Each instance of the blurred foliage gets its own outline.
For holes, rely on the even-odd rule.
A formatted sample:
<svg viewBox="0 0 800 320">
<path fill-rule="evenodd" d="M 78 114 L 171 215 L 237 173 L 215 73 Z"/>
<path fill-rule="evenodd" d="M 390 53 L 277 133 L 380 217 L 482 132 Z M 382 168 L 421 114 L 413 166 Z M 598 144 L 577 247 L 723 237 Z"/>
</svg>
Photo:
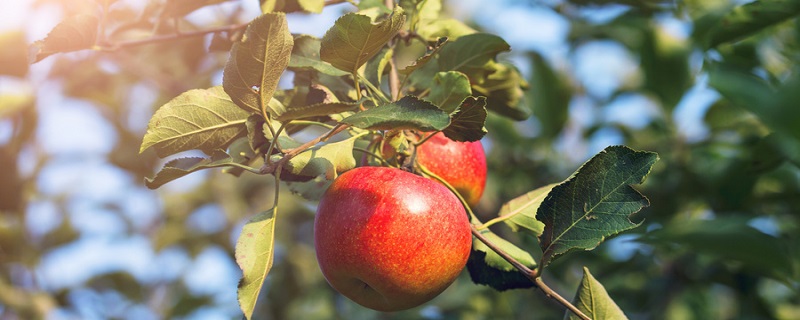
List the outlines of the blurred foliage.
<svg viewBox="0 0 800 320">
<path fill-rule="evenodd" d="M 630 319 L 800 319 L 800 114 L 798 110 L 800 41 L 797 1 L 760 0 L 743 5 L 733 0 L 683 1 L 574 0 L 570 1 L 520 1 L 512 5 L 553 12 L 570 24 L 564 61 L 574 59 L 581 47 L 603 40 L 620 46 L 638 63 L 634 79 L 616 87 L 611 95 L 595 95 L 572 67 L 540 52 L 515 50 L 512 57 L 530 60 L 526 87 L 514 87 L 508 99 L 525 99 L 530 109 L 513 111 L 525 121 L 517 122 L 490 114 L 486 125 L 490 182 L 476 213 L 484 219 L 495 216 L 503 203 L 538 187 L 562 180 L 590 155 L 589 145 L 604 132 L 618 132 L 625 146 L 657 152 L 661 158 L 640 190 L 652 204 L 633 218 L 642 225 L 590 252 L 577 252 L 553 262 L 543 275 L 555 290 L 570 297 L 579 287 L 585 265 Z M 188 318 L 203 307 L 237 311 L 209 294 L 194 292 L 180 276 L 153 282 L 123 271 L 102 271 L 77 284 L 56 288 L 41 284 L 40 270 L 48 255 L 88 237 L 75 226 L 78 208 L 70 204 L 87 196 L 68 190 L 53 194 L 43 182 L 44 171 L 76 156 L 45 149 L 37 133 L 42 113 L 63 106 L 43 105 L 43 96 L 58 94 L 87 103 L 112 129 L 113 148 L 96 156 L 134 181 L 135 189 L 146 190 L 143 181 L 161 165 L 152 151 L 137 154 L 147 120 L 136 121 L 187 89 L 211 87 L 227 61 L 225 45 L 238 29 L 216 32 L 213 38 L 191 37 L 102 51 L 52 55 L 28 70 L 28 58 L 19 47 L 24 30 L 1 35 L 0 83 L 22 83 L 37 89 L 15 92 L 0 91 L 0 279 L 0 319 L 38 319 L 56 313 L 77 318 L 130 318 L 143 306 L 155 318 Z M 466 273 L 442 295 L 424 306 L 396 314 L 382 314 L 359 307 L 330 289 L 318 270 L 313 250 L 313 206 L 287 194 L 282 197 L 282 224 L 278 230 L 275 263 L 255 312 L 267 319 L 480 319 L 561 318 L 561 309 L 535 289 L 497 291 L 471 283 Z M 238 179 L 220 172 L 210 172 L 197 183 L 158 191 L 158 215 L 145 225 L 114 200 L 92 200 L 126 223 L 118 238 L 145 237 L 156 253 L 177 249 L 193 259 L 210 247 L 224 250 L 232 262 L 234 241 L 245 219 L 271 205 L 272 179 L 243 173 Z M 144 8 L 121 1 L 85 1 L 75 5 L 53 0 L 39 0 L 33 5 L 40 10 L 56 7 L 67 16 L 96 13 L 98 2 L 106 14 L 104 29 L 110 40 L 164 36 L 206 28 L 181 17 L 202 6 L 189 2 L 190 8 L 168 8 L 165 1 L 153 1 Z M 610 120 L 608 113 L 630 111 L 606 108 L 630 94 L 644 96 L 658 108 L 640 127 Z M 702 133 L 689 136 L 682 129 L 681 108 L 702 108 L 689 102 L 693 88 L 710 88 L 720 93 L 703 113 Z M 31 230 L 34 203 L 54 205 L 58 223 L 41 234 Z M 210 205 L 218 206 L 224 214 L 220 225 L 210 231 L 197 230 L 189 218 Z M 540 256 L 535 238 L 513 234 L 508 226 L 498 225 L 491 230 Z M 230 2 L 235 9 L 214 16 L 214 25 L 248 22 L 239 2 Z M 442 28 L 489 28 L 481 24 L 442 20 Z M 665 22 L 681 24 L 694 31 L 688 36 L 678 35 L 666 29 Z M 605 10 L 617 12 L 610 19 L 591 19 L 592 13 Z M 64 43 L 81 49 L 98 40 L 82 38 L 88 42 Z M 203 1 L 211 10 L 222 1 Z"/>
</svg>

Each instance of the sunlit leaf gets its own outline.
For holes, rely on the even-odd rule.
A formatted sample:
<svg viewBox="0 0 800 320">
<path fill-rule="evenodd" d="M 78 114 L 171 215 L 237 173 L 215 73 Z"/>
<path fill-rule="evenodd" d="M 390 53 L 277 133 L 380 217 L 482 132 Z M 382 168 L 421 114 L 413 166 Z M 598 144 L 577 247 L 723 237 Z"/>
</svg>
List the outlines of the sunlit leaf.
<svg viewBox="0 0 800 320">
<path fill-rule="evenodd" d="M 31 45 L 31 62 L 37 62 L 53 54 L 67 52 L 89 49 L 95 45 L 97 36 L 99 20 L 96 16 L 85 14 L 72 16 L 67 18 L 52 29 L 45 39 L 37 41 Z"/>
<path fill-rule="evenodd" d="M 450 140 L 465 142 L 471 142 L 480 140 L 487 132 L 484 126 L 486 121 L 487 113 L 485 106 L 486 102 L 485 97 L 470 97 L 464 99 L 460 106 L 451 116 L 451 123 L 442 131 Z"/>
<path fill-rule="evenodd" d="M 448 126 L 450 122 L 450 118 L 448 114 L 434 105 L 430 103 L 412 96 L 405 96 L 398 101 L 359 112 L 340 121 L 358 128 L 373 130 L 404 129 L 415 129 L 423 131 L 433 131 L 442 130 Z"/>
<path fill-rule="evenodd" d="M 140 149 L 140 153 L 152 146 L 160 158 L 183 151 L 197 149 L 209 154 L 218 149 L 224 149 L 234 140 L 247 134 L 246 121 L 250 113 L 236 106 L 219 85 L 208 89 L 196 89 L 185 92 L 162 106 L 151 118 Z"/>
<path fill-rule="evenodd" d="M 557 256 L 575 249 L 593 249 L 607 237 L 638 226 L 630 221 L 629 216 L 650 204 L 648 200 L 629 185 L 642 183 L 659 157 L 655 153 L 638 151 L 622 146 L 611 146 L 602 151 L 584 164 L 567 180 L 553 188 L 539 207 L 536 218 L 546 225 L 540 239 L 540 243 L 543 253 L 541 264 L 546 265 Z"/>
<path fill-rule="evenodd" d="M 501 291 L 510 289 L 527 288 L 533 287 L 533 282 L 519 272 L 514 266 L 509 263 L 494 251 L 478 240 L 474 238 L 473 243 L 473 248 L 467 264 L 467 268 L 474 283 L 486 285 Z M 531 255 L 510 242 L 500 237 L 488 230 L 484 230 L 480 232 L 492 243 L 507 253 L 516 260 L 530 268 L 534 268 L 537 265 Z"/>
<path fill-rule="evenodd" d="M 353 149 L 356 137 L 337 142 L 324 144 L 324 145 L 312 148 L 299 154 L 288 161 L 285 170 L 297 176 L 314 177 L 324 175 L 328 180 L 332 180 L 340 173 L 356 167 L 356 162 L 353 153 Z"/>
<path fill-rule="evenodd" d="M 511 227 L 513 231 L 518 232 L 523 228 L 531 232 L 538 237 L 544 232 L 544 224 L 536 219 L 536 212 L 548 194 L 556 184 L 551 184 L 536 189 L 511 200 L 503 205 L 498 213 L 499 218 L 504 218 L 504 222 Z"/>
<path fill-rule="evenodd" d="M 352 74 L 356 74 L 357 70 L 384 47 L 390 39 L 396 35 L 405 21 L 402 8 L 397 7 L 388 18 L 378 23 L 373 23 L 368 16 L 352 13 L 348 13 L 338 19 L 332 28 L 328 30 L 322 40 L 320 54 L 322 60 L 331 63 L 334 67 Z"/>
<path fill-rule="evenodd" d="M 586 315 L 592 319 L 601 320 L 606 319 L 610 320 L 623 319 L 628 319 L 622 311 L 608 294 L 602 284 L 593 277 L 588 268 L 583 268 L 584 275 L 573 302 L 576 307 Z M 581 319 L 571 311 L 566 311 L 566 318 L 571 319 Z"/>
<path fill-rule="evenodd" d="M 477 31 L 467 25 L 463 22 L 456 19 L 441 19 L 441 18 L 426 23 L 418 28 L 417 33 L 428 41 L 434 41 L 439 38 L 446 37 L 451 41 L 455 40 L 463 36 L 476 33 Z"/>
<path fill-rule="evenodd" d="M 281 13 L 268 13 L 257 18 L 250 23 L 241 41 L 235 43 L 231 51 L 231 55 L 225 66 L 223 76 L 223 86 L 234 102 L 242 108 L 251 112 L 258 113 L 270 102 L 282 74 L 289 62 L 293 44 L 293 38 L 289 31 L 285 14 Z"/>
<path fill-rule="evenodd" d="M 443 110 L 449 113 L 453 113 L 472 92 L 469 79 L 465 74 L 457 71 L 449 71 L 445 72 L 438 72 L 433 79 L 434 84 L 430 89 L 430 94 L 427 99 Z"/>
<path fill-rule="evenodd" d="M 274 240 L 276 207 L 255 215 L 243 227 L 235 248 L 235 259 L 243 274 L 238 286 L 237 294 L 240 307 L 247 319 L 251 319 L 257 300 L 265 279 L 273 264 L 274 256 Z"/>
<path fill-rule="evenodd" d="M 212 154 L 211 158 L 193 157 L 179 158 L 167 162 L 161 170 L 152 178 L 145 178 L 145 185 L 151 189 L 155 189 L 167 183 L 197 171 L 205 169 L 225 167 L 241 168 L 236 164 L 241 163 L 224 152 L 219 150 Z"/>
<path fill-rule="evenodd" d="M 291 69 L 297 69 L 314 70 L 332 76 L 340 76 L 349 75 L 349 73 L 338 69 L 329 63 L 321 60 L 320 57 L 320 39 L 314 37 L 309 35 L 299 35 L 294 40 L 294 45 L 288 66 Z"/>
</svg>

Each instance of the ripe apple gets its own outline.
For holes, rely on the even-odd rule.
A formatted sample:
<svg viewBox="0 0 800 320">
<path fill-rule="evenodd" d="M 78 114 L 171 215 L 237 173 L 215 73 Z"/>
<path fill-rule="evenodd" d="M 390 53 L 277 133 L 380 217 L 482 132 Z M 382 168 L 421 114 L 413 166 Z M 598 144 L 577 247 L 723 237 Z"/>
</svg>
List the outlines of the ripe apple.
<svg viewBox="0 0 800 320">
<path fill-rule="evenodd" d="M 399 169 L 384 167 L 359 167 L 346 172 L 333 181 L 319 203 L 315 220 L 315 245 L 318 262 L 324 276 L 334 289 L 363 306 L 381 311 L 399 311 L 420 305 L 434 298 L 448 287 L 464 268 L 471 249 L 471 232 L 467 213 L 454 194 L 442 185 L 431 180 Z"/>
<path fill-rule="evenodd" d="M 480 141 L 470 142 L 457 142 L 450 139 L 440 132 L 430 138 L 417 148 L 417 161 L 435 174 L 449 183 L 462 195 L 469 205 L 473 206 L 477 204 L 484 191 L 487 173 L 486 159 L 483 147 Z"/>
</svg>

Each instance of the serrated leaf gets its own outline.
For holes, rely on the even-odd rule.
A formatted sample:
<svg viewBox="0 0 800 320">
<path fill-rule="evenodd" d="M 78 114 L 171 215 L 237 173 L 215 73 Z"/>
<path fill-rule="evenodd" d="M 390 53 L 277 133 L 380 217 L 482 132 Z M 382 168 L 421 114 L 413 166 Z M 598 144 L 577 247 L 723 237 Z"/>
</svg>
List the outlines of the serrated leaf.
<svg viewBox="0 0 800 320">
<path fill-rule="evenodd" d="M 544 224 L 536 219 L 536 212 L 550 191 L 557 184 L 551 184 L 536 189 L 511 200 L 503 205 L 498 213 L 498 217 L 506 219 L 504 221 L 513 231 L 517 232 L 522 228 L 528 230 L 538 237 L 544 232 Z"/>
<path fill-rule="evenodd" d="M 463 36 L 450 43 L 441 49 L 438 60 L 441 71 L 463 71 L 468 68 L 479 68 L 491 61 L 501 52 L 510 50 L 509 44 L 501 38 L 495 35 L 483 33 L 476 33 Z"/>
<path fill-rule="evenodd" d="M 356 167 L 356 163 L 353 153 L 354 144 L 357 138 L 353 137 L 339 142 L 325 144 L 321 146 L 315 147 L 301 153 L 289 160 L 284 168 L 286 171 L 298 176 L 315 177 L 323 175 L 329 180 L 333 180 L 340 173 Z"/>
<path fill-rule="evenodd" d="M 309 35 L 300 35 L 295 37 L 292 52 L 288 66 L 291 69 L 314 70 L 332 76 L 342 76 L 349 75 L 349 73 L 338 69 L 329 63 L 321 60 L 320 57 L 320 39 L 314 37 Z"/>
<path fill-rule="evenodd" d="M 244 226 L 235 247 L 235 254 L 236 262 L 242 271 L 243 275 L 238 285 L 237 295 L 240 307 L 247 319 L 251 319 L 257 300 L 265 279 L 273 264 L 274 254 L 274 240 L 276 207 L 256 215 L 247 222 Z"/>
<path fill-rule="evenodd" d="M 488 132 L 484 126 L 487 117 L 486 104 L 486 97 L 466 97 L 463 101 L 458 109 L 451 116 L 451 122 L 449 126 L 443 130 L 444 135 L 454 141 L 469 142 L 478 141 Z"/>
<path fill-rule="evenodd" d="M 352 13 L 345 14 L 337 20 L 332 28 L 327 31 L 321 42 L 320 56 L 322 60 L 331 63 L 334 67 L 352 74 L 356 74 L 359 68 L 382 49 L 390 39 L 395 36 L 405 22 L 405 17 L 401 8 L 397 7 L 388 18 L 378 23 L 373 23 L 368 16 Z"/>
<path fill-rule="evenodd" d="M 596 320 L 605 320 L 628 319 L 624 313 L 610 297 L 602 284 L 594 278 L 587 268 L 583 266 L 584 275 L 573 302 L 574 305 L 587 316 Z M 567 309 L 564 319 L 581 319 Z"/>
<path fill-rule="evenodd" d="M 717 12 L 710 13 L 696 21 L 704 28 L 698 28 L 695 36 L 705 43 L 707 48 L 712 48 L 724 43 L 741 39 L 800 15 L 800 2 L 780 0 L 762 0 L 748 3 L 735 7 L 720 17 Z"/>
<path fill-rule="evenodd" d="M 467 265 L 472 281 L 477 284 L 487 285 L 497 290 L 501 291 L 510 289 L 529 288 L 533 286 L 533 282 L 519 272 L 516 268 L 479 240 L 473 239 L 473 247 Z M 492 243 L 497 246 L 523 264 L 533 269 L 537 265 L 530 254 L 511 243 L 488 230 L 482 230 L 481 233 Z"/>
<path fill-rule="evenodd" d="M 224 149 L 234 140 L 247 134 L 246 120 L 250 114 L 236 106 L 219 85 L 208 89 L 196 89 L 185 92 L 162 106 L 151 118 L 140 149 L 140 153 L 152 146 L 160 158 L 183 151 L 197 149 L 209 154 L 218 149 Z"/>
<path fill-rule="evenodd" d="M 372 130 L 407 129 L 415 129 L 423 131 L 437 131 L 442 130 L 448 126 L 450 122 L 450 118 L 448 114 L 434 105 L 426 101 L 417 98 L 413 96 L 405 96 L 398 101 L 359 112 L 344 119 L 341 122 L 358 128 Z"/>
<path fill-rule="evenodd" d="M 433 85 L 430 89 L 430 94 L 427 100 L 429 100 L 440 108 L 448 113 L 452 113 L 457 110 L 464 100 L 472 94 L 469 78 L 463 73 L 456 71 L 448 71 L 446 72 L 439 72 L 434 76 Z"/>
<path fill-rule="evenodd" d="M 568 179 L 553 188 L 538 209 L 536 218 L 545 224 L 544 232 L 540 237 L 540 243 L 543 253 L 541 264 L 545 267 L 554 257 L 575 249 L 593 249 L 603 241 L 605 237 L 633 228 L 639 225 L 631 222 L 629 216 L 650 204 L 648 200 L 629 185 L 642 183 L 659 156 L 651 152 L 636 151 L 623 146 L 611 146 L 602 151 L 584 164 Z"/>
<path fill-rule="evenodd" d="M 0 34 L 0 48 L 4 48 L 0 52 L 0 75 L 6 75 L 18 77 L 23 77 L 27 74 L 29 65 L 28 60 L 27 42 L 23 31 L 13 31 Z"/>
<path fill-rule="evenodd" d="M 288 65 L 293 45 L 293 39 L 289 31 L 285 14 L 281 13 L 268 13 L 257 18 L 249 24 L 242 39 L 238 42 L 234 43 L 230 57 L 225 66 L 223 74 L 223 86 L 234 102 L 243 109 L 255 113 L 261 113 L 262 108 L 271 100 L 283 72 Z"/>
<path fill-rule="evenodd" d="M 436 40 L 434 45 L 428 48 L 426 53 L 421 57 L 420 57 L 410 65 L 400 70 L 399 69 L 399 73 L 407 75 L 418 69 L 428 63 L 441 49 L 448 41 L 448 37 L 442 37 Z"/>
<path fill-rule="evenodd" d="M 96 16 L 85 14 L 80 14 L 67 18 L 54 27 L 43 40 L 36 41 L 31 46 L 31 60 L 33 64 L 53 54 L 89 49 L 95 45 L 96 41 L 99 21 Z"/>
<path fill-rule="evenodd" d="M 145 185 L 151 189 L 155 189 L 169 182 L 177 179 L 194 172 L 205 169 L 224 167 L 233 167 L 237 164 L 228 154 L 222 151 L 218 150 L 210 158 L 194 157 L 179 158 L 167 162 L 161 170 L 152 178 L 145 178 Z"/>
</svg>

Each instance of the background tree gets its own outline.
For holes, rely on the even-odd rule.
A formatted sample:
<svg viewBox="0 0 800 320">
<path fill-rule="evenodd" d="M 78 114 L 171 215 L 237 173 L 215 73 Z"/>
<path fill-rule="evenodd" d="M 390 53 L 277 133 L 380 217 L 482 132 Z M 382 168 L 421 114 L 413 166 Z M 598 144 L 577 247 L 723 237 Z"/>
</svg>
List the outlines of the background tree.
<svg viewBox="0 0 800 320">
<path fill-rule="evenodd" d="M 502 204 L 536 188 L 564 180 L 585 161 L 611 143 L 659 153 L 660 158 L 644 185 L 636 186 L 652 203 L 632 218 L 643 224 L 587 252 L 577 251 L 548 265 L 544 277 L 551 287 L 571 299 L 587 266 L 629 318 L 797 318 L 800 308 L 798 297 L 798 166 L 800 162 L 797 98 L 797 16 L 800 6 L 794 1 L 595 1 L 547 1 L 447 2 L 443 11 L 457 18 L 436 20 L 448 34 L 485 30 L 504 37 L 514 50 L 497 57 L 504 80 L 472 86 L 473 93 L 489 97 L 490 112 L 486 121 L 489 183 L 475 214 L 484 222 L 496 217 Z M 134 1 L 100 1 L 66 2 L 42 0 L 22 6 L 25 20 L 0 35 L 0 169 L 0 302 L 0 318 L 153 318 L 240 317 L 235 290 L 240 273 L 233 259 L 236 240 L 246 219 L 272 205 L 273 180 L 244 172 L 237 178 L 217 170 L 206 170 L 178 179 L 153 192 L 141 183 L 164 165 L 153 150 L 138 154 L 149 118 L 161 107 L 188 90 L 221 85 L 231 46 L 262 11 L 322 11 L 322 15 L 289 14 L 289 31 L 298 33 L 326 31 L 343 11 L 358 10 L 354 4 L 310 1 L 153 1 L 144 6 Z M 313 204 L 289 193 L 281 197 L 281 228 L 276 232 L 274 264 L 254 313 L 265 318 L 367 318 L 379 316 L 341 297 L 326 284 L 317 267 L 312 244 Z M 533 315 L 543 318 L 563 317 L 563 309 L 534 289 L 499 291 L 473 284 L 467 272 L 442 295 L 423 307 L 384 317 L 393 318 L 516 318 Z M 490 230 L 523 248 L 534 251 L 538 240 L 498 222 Z M 303 78 L 296 71 L 283 76 L 278 88 L 287 89 Z M 6 4 L 0 12 L 17 12 L 16 6 Z M 190 150 L 180 156 L 204 156 Z M 323 131 L 308 134 L 308 141 Z"/>
</svg>

